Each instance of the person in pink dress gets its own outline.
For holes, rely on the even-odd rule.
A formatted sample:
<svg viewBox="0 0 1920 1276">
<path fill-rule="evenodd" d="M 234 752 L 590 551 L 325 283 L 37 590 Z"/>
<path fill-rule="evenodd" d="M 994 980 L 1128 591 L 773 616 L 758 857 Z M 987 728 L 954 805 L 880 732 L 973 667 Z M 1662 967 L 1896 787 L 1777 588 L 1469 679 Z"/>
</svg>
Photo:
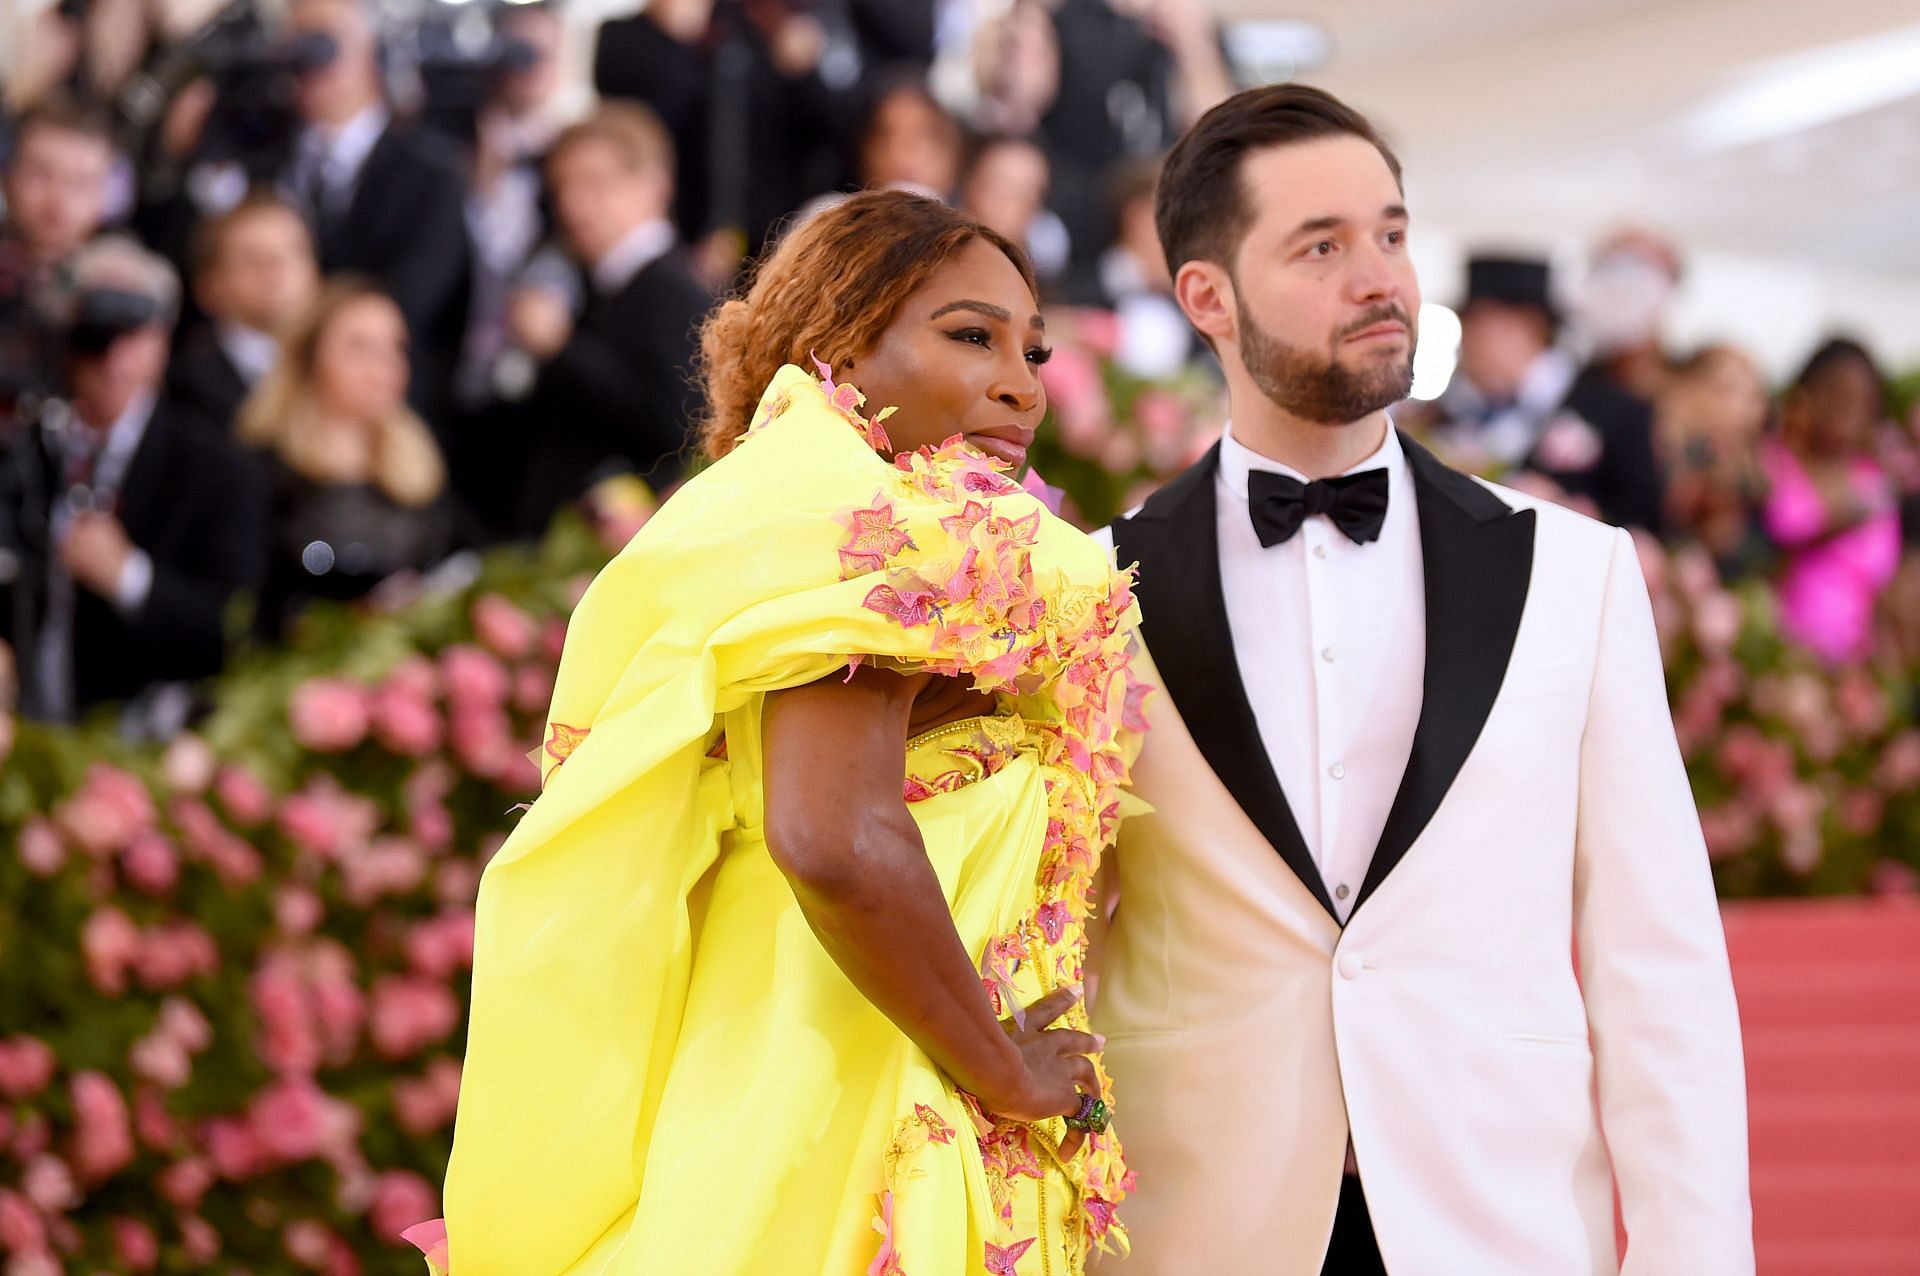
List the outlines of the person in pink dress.
<svg viewBox="0 0 1920 1276">
<path fill-rule="evenodd" d="M 1762 463 L 1772 486 L 1764 508 L 1764 525 L 1785 556 L 1778 592 L 1782 624 L 1787 634 L 1833 665 L 1863 659 L 1871 653 L 1876 602 L 1899 568 L 1900 530 L 1895 486 L 1873 453 L 1872 434 L 1885 412 L 1884 383 L 1868 352 L 1855 342 L 1835 338 L 1816 351 L 1785 397 L 1780 436 L 1763 446 Z"/>
</svg>

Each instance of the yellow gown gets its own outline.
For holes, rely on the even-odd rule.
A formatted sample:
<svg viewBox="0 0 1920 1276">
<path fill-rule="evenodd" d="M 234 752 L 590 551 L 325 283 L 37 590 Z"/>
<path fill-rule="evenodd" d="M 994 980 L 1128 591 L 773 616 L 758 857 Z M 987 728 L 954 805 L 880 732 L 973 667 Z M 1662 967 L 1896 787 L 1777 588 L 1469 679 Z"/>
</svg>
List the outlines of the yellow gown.
<svg viewBox="0 0 1920 1276">
<path fill-rule="evenodd" d="M 1097 545 L 959 441 L 885 461 L 883 418 L 863 418 L 858 391 L 788 365 L 767 389 L 747 438 L 673 497 L 590 588 L 571 621 L 543 754 L 544 790 L 485 872 L 480 892 L 469 1038 L 446 1200 L 446 1262 L 460 1276 L 1073 1276 L 1093 1249 L 1125 1249 L 1114 1208 L 1132 1187 L 1115 1135 L 1096 1136 L 1069 1162 L 1059 1159 L 1060 1121 L 1023 1125 L 986 1114 L 850 984 L 816 941 L 765 847 L 760 732 L 764 694 L 826 677 L 860 660 L 967 676 L 997 697 L 998 711 L 911 740 L 906 794 L 962 938 L 1003 1014 L 1080 978 L 1090 881 L 1117 822 L 1141 689 L 1127 675 L 1126 643 L 1138 606 Z"/>
</svg>

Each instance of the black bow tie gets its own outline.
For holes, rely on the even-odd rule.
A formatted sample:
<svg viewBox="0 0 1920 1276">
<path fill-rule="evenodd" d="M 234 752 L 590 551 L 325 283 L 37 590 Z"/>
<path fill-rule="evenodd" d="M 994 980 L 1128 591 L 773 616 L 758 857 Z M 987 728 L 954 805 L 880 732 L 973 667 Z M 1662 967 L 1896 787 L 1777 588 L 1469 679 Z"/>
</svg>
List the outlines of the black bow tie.
<svg viewBox="0 0 1920 1276">
<path fill-rule="evenodd" d="M 1268 548 L 1291 539 L 1310 515 L 1325 514 L 1356 545 L 1378 540 L 1389 504 L 1389 472 L 1383 468 L 1329 479 L 1303 483 L 1297 479 L 1271 471 L 1255 470 L 1248 475 L 1248 494 L 1251 519 L 1262 546 Z"/>
</svg>

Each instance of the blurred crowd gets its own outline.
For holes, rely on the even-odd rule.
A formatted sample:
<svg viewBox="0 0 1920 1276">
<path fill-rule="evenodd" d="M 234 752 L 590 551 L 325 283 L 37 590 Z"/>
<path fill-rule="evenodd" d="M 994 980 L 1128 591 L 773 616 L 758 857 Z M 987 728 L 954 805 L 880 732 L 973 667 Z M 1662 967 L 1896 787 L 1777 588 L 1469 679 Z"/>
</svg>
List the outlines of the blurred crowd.
<svg viewBox="0 0 1920 1276">
<path fill-rule="evenodd" d="M 24 30 L 0 125 L 0 691 L 25 717 L 67 721 L 112 705 L 129 735 L 167 736 L 197 712 L 193 687 L 249 643 L 274 641 L 318 598 L 388 606 L 463 577 L 475 548 L 533 538 L 612 475 L 638 475 L 659 490 L 680 478 L 701 407 L 692 368 L 699 320 L 790 220 L 857 188 L 899 187 L 956 202 L 1030 250 L 1050 305 L 1100 320 L 1108 354 L 1134 379 L 1206 373 L 1208 356 L 1174 306 L 1151 215 L 1157 159 L 1195 116 L 1234 89 L 1237 75 L 1206 0 L 655 0 L 593 33 L 591 105 L 569 91 L 561 65 L 570 25 L 552 2 L 66 0 Z M 1895 425 L 1882 372 L 1859 344 L 1830 342 L 1780 396 L 1740 350 L 1718 345 L 1679 357 L 1659 345 L 1661 311 L 1682 277 L 1678 254 L 1640 232 L 1601 245 L 1575 314 L 1565 314 L 1542 262 L 1477 258 L 1462 304 L 1460 365 L 1445 395 L 1400 414 L 1457 461 L 1656 535 L 1700 540 L 1732 578 L 1777 578 L 1786 623 L 1825 660 L 1920 659 L 1916 421 Z"/>
<path fill-rule="evenodd" d="M 1777 393 L 1750 354 L 1728 343 L 1675 352 L 1661 342 L 1667 312 L 1683 280 L 1683 260 L 1671 242 L 1637 227 L 1603 239 L 1577 288 L 1560 289 L 1545 260 L 1512 256 L 1477 256 L 1468 263 L 1457 366 L 1443 394 L 1396 414 L 1462 468 L 1480 472 L 1671 544 L 1696 544 L 1710 555 L 1725 585 L 1767 582 L 1782 632 L 1830 667 L 1870 662 L 1909 679 L 1920 664 L 1920 403 L 1897 404 L 1889 379 L 1865 344 L 1839 335 L 1824 341 Z"/>
</svg>

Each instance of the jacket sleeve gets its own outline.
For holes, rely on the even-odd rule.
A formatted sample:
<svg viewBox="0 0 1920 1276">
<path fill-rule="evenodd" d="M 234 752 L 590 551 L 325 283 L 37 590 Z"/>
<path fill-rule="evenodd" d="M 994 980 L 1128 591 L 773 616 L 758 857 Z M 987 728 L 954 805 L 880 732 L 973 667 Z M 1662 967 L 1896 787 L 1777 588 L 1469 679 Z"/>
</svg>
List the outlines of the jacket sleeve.
<svg viewBox="0 0 1920 1276">
<path fill-rule="evenodd" d="M 1749 1191 L 1744 1070 L 1738 1014 L 1706 849 L 1672 725 L 1650 603 L 1630 535 L 1618 531 L 1611 557 L 1588 721 L 1582 748 L 1574 889 L 1576 942 L 1596 1064 L 1599 1111 L 1616 1176 L 1628 1241 L 1622 1276 L 1685 1271 L 1727 1276 L 1754 1271 Z"/>
</svg>

